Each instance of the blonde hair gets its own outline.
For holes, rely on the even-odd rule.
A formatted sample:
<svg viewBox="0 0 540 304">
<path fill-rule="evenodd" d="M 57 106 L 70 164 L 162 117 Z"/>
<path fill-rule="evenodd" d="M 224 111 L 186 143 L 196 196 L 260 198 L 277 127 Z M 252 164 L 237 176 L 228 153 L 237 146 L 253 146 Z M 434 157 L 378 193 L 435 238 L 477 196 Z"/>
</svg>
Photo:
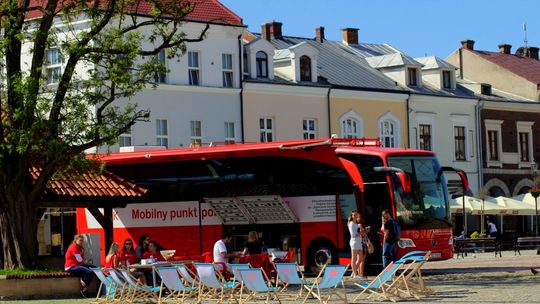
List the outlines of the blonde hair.
<svg viewBox="0 0 540 304">
<path fill-rule="evenodd" d="M 72 244 L 76 244 L 78 239 L 81 238 L 82 238 L 84 242 L 84 238 L 82 234 L 75 234 L 73 239 Z"/>
<path fill-rule="evenodd" d="M 348 223 L 352 221 L 354 221 L 354 214 L 358 213 L 358 211 L 357 210 L 353 210 L 353 212 L 352 210 L 348 217 Z"/>
<path fill-rule="evenodd" d="M 108 255 L 112 255 L 118 253 L 119 249 L 119 244 L 115 242 L 113 242 L 110 247 L 108 253 Z"/>
<path fill-rule="evenodd" d="M 258 241 L 258 235 L 256 231 L 250 231 L 248 234 L 248 240 L 249 242 L 253 242 Z"/>
</svg>

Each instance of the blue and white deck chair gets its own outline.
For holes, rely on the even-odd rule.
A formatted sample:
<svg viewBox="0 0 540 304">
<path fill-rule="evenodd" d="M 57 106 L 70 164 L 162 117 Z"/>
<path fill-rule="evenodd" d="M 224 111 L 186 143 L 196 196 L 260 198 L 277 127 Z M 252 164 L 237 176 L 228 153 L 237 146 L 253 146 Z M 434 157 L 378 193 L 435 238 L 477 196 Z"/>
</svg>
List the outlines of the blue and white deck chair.
<svg viewBox="0 0 540 304">
<path fill-rule="evenodd" d="M 197 290 L 197 287 L 186 287 L 182 282 L 179 274 L 175 266 L 170 266 L 166 267 L 158 267 L 157 272 L 161 279 L 161 283 L 158 300 L 158 304 L 169 299 L 173 299 L 177 301 L 183 302 L 186 296 L 191 296 L 193 292 Z M 164 291 L 165 287 L 168 289 L 169 293 L 165 298 L 164 296 Z"/>
<path fill-rule="evenodd" d="M 233 281 L 241 281 L 240 277 L 241 275 L 239 271 L 241 269 L 250 269 L 251 267 L 251 265 L 246 263 L 241 263 L 243 264 L 230 264 L 228 265 L 234 277 Z"/>
<path fill-rule="evenodd" d="M 183 264 L 180 264 L 176 266 L 178 270 L 185 285 L 188 285 L 194 287 L 198 285 L 198 279 L 196 275 L 187 267 Z"/>
<path fill-rule="evenodd" d="M 234 294 L 234 289 L 240 284 L 237 282 L 226 282 L 222 276 L 217 272 L 213 263 L 194 263 L 199 279 L 199 284 L 198 303 L 201 303 L 203 297 L 209 297 L 208 299 L 212 300 L 216 300 L 219 302 L 223 302 L 224 297 L 226 290 L 229 295 L 236 302 L 238 302 Z M 209 292 L 204 292 L 205 287 Z M 219 298 L 218 297 L 218 292 L 220 293 Z"/>
<path fill-rule="evenodd" d="M 99 280 L 100 284 L 95 301 L 95 303 L 106 302 L 117 300 L 121 300 L 121 295 L 122 293 L 117 286 L 110 277 L 107 276 L 101 268 L 90 268 L 94 273 Z M 100 296 L 104 293 L 102 297 Z"/>
<path fill-rule="evenodd" d="M 423 266 L 429 259 L 431 255 L 431 251 L 419 251 L 415 254 L 411 254 L 412 252 L 402 257 L 399 261 L 408 264 L 404 265 L 404 270 L 399 274 L 395 280 L 396 282 L 396 290 L 399 292 L 404 292 L 413 297 L 419 299 L 419 294 L 433 293 L 433 291 L 425 286 L 425 282 L 420 271 Z"/>
<path fill-rule="evenodd" d="M 383 299 L 388 300 L 395 302 L 395 300 L 392 296 L 398 296 L 391 292 L 390 292 L 395 285 L 394 276 L 399 269 L 404 265 L 400 262 L 391 262 L 381 273 L 370 282 L 353 283 L 354 285 L 361 288 L 361 292 L 353 300 L 355 303 L 363 294 L 368 294 L 367 300 L 371 300 L 372 297 L 377 297 L 377 300 Z"/>
<path fill-rule="evenodd" d="M 302 296 L 304 288 L 303 286 L 310 283 L 306 280 L 305 281 L 304 275 L 299 269 L 298 265 L 295 263 L 275 263 L 274 266 L 277 274 L 276 279 L 276 286 L 282 283 L 281 293 L 287 290 L 289 286 L 294 285 L 299 285 L 299 292 L 296 299 Z"/>
<path fill-rule="evenodd" d="M 344 275 L 348 268 L 348 266 L 342 265 L 325 265 L 317 277 L 312 284 L 303 285 L 307 290 L 307 294 L 303 302 L 304 304 L 308 299 L 312 295 L 319 300 L 319 303 L 328 302 L 333 295 L 337 296 L 340 299 L 347 303 L 347 299 L 345 294 L 341 295 L 337 292 L 337 287 L 342 281 Z M 323 300 L 321 293 L 325 291 L 325 290 L 330 293 L 327 299 Z"/>
<path fill-rule="evenodd" d="M 277 300 L 280 304 L 281 302 L 279 299 L 278 294 L 279 288 L 271 286 L 271 282 L 261 268 L 241 268 L 237 270 L 239 271 L 243 289 L 241 289 L 240 302 L 245 301 L 254 300 L 258 302 L 257 297 L 258 294 L 265 294 L 266 298 L 265 303 L 269 303 L 270 299 Z M 242 300 L 242 294 L 244 287 L 248 293 L 248 296 Z"/>
<path fill-rule="evenodd" d="M 131 275 L 128 270 L 122 269 L 121 268 L 120 273 L 122 275 L 121 280 L 124 280 L 127 287 L 129 288 L 127 296 L 130 302 L 139 301 L 144 301 L 148 302 L 152 301 L 157 302 L 158 300 L 158 292 L 160 291 L 160 287 L 150 287 L 146 285 L 142 284 L 134 279 Z M 117 276 L 115 271 L 113 275 Z"/>
</svg>

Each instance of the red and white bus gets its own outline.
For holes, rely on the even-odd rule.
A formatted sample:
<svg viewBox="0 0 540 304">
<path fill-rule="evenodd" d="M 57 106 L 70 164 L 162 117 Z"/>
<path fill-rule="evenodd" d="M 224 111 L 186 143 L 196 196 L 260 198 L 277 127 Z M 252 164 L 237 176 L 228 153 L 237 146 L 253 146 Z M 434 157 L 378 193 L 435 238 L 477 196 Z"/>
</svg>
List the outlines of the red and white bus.
<svg viewBox="0 0 540 304">
<path fill-rule="evenodd" d="M 281 248 L 284 242 L 289 242 L 288 246 L 296 248 L 299 262 L 307 266 L 317 267 L 328 261 L 339 262 L 340 254 L 349 252 L 349 236 L 346 227 L 346 216 L 353 210 L 360 210 L 364 216 L 365 225 L 373 228 L 370 236 L 375 246 L 379 248 L 377 232 L 381 225 L 380 216 L 382 209 L 390 209 L 401 225 L 401 239 L 398 245 L 398 257 L 410 250 L 432 250 L 434 260 L 451 258 L 453 254 L 452 229 L 446 183 L 442 172 L 453 168 L 441 167 L 433 152 L 398 148 L 382 148 L 378 139 L 329 139 L 325 140 L 306 140 L 144 151 L 108 154 L 101 157 L 109 171 L 148 190 L 144 203 L 131 204 L 113 211 L 114 240 L 120 243 L 128 236 L 137 242 L 140 235 L 148 234 L 166 248 L 177 250 L 177 254 L 191 255 L 211 251 L 215 241 L 220 238 L 224 230 L 235 235 L 231 250 L 240 250 L 249 231 L 256 230 L 269 248 Z M 100 224 L 84 209 L 78 209 L 77 224 L 79 233 L 103 233 Z M 459 172 L 466 189 L 468 185 L 464 172 Z M 380 252 L 376 252 L 374 262 L 380 262 Z"/>
</svg>

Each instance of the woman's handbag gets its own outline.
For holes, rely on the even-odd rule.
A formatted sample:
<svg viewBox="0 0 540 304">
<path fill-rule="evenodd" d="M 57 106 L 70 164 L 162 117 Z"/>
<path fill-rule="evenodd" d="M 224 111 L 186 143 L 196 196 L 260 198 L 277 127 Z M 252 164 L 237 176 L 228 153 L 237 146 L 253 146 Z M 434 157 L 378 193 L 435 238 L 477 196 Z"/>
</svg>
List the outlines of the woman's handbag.
<svg viewBox="0 0 540 304">
<path fill-rule="evenodd" d="M 374 247 L 372 243 L 369 238 L 365 238 L 368 240 L 366 240 L 367 246 L 367 250 L 368 254 L 372 254 L 374 251 Z"/>
</svg>

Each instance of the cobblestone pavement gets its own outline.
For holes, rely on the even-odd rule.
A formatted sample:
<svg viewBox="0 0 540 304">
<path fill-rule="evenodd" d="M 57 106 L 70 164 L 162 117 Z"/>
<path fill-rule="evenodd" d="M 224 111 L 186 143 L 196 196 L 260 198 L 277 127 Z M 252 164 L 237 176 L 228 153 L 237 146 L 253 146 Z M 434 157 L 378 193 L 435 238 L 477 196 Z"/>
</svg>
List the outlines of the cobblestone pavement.
<svg viewBox="0 0 540 304">
<path fill-rule="evenodd" d="M 445 261 L 427 263 L 423 272 L 427 285 L 435 291 L 434 295 L 427 296 L 418 300 L 414 299 L 410 300 L 404 299 L 398 303 L 540 303 L 540 274 L 535 276 L 530 272 L 530 267 L 540 268 L 540 257 L 535 250 L 522 251 L 522 255 L 515 256 L 513 251 L 504 251 L 501 257 L 494 258 L 493 253 L 479 253 L 474 255 L 470 254 L 467 257 Z M 51 304 L 56 303 L 91 303 L 91 300 L 66 299 L 60 300 L 12 301 L 7 303 Z M 347 277 L 346 282 L 348 298 L 351 302 L 358 291 L 352 287 L 352 280 Z M 284 300 L 283 303 L 301 303 L 301 301 Z M 373 303 L 368 301 L 360 301 L 359 303 Z M 318 303 L 312 299 L 308 303 Z M 331 302 L 337 303 L 340 301 L 332 300 Z"/>
</svg>

